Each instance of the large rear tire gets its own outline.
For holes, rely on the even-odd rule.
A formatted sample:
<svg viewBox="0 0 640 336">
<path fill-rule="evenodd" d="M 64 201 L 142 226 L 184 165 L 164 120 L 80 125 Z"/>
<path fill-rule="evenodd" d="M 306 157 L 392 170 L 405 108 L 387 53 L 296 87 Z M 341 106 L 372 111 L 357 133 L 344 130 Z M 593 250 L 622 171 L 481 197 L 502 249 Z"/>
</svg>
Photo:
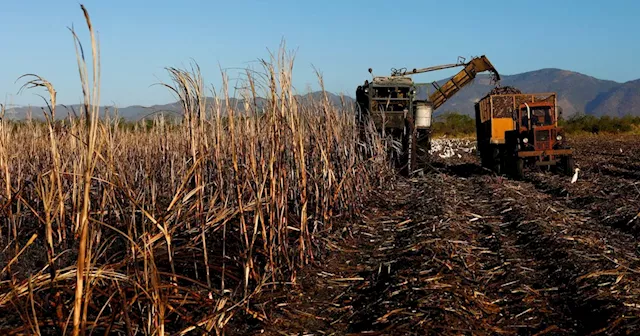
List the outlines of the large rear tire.
<svg viewBox="0 0 640 336">
<path fill-rule="evenodd" d="M 409 168 L 409 175 L 413 173 L 417 168 L 418 143 L 417 134 L 413 121 L 411 119 L 411 128 L 410 126 L 411 134 L 411 144 L 410 149 L 411 149 L 410 153 Z"/>
<path fill-rule="evenodd" d="M 487 146 L 483 145 L 479 145 L 478 150 L 479 148 L 479 153 L 481 164 L 483 168 L 491 169 L 490 157 L 489 153 L 489 149 Z"/>
<path fill-rule="evenodd" d="M 524 178 L 524 159 L 518 157 L 514 159 L 513 170 L 512 174 L 515 179 L 520 180 Z"/>
<path fill-rule="evenodd" d="M 563 169 L 563 173 L 568 176 L 571 176 L 574 172 L 575 168 L 575 164 L 574 159 L 572 155 L 570 155 L 563 158 L 563 163 L 562 167 Z"/>
<path fill-rule="evenodd" d="M 417 142 L 416 132 L 412 118 L 405 118 L 405 128 L 402 137 L 402 147 L 401 170 L 401 175 L 405 176 L 409 176 L 416 168 Z"/>
<path fill-rule="evenodd" d="M 416 168 L 423 166 L 430 163 L 430 155 L 429 153 L 431 149 L 431 141 L 430 137 L 431 135 L 429 129 L 416 129 L 416 144 L 417 142 L 416 149 Z"/>
<path fill-rule="evenodd" d="M 499 147 L 495 146 L 492 146 L 491 151 L 491 170 L 495 172 L 495 173 L 499 175 L 502 174 L 502 162 L 501 155 Z"/>
</svg>

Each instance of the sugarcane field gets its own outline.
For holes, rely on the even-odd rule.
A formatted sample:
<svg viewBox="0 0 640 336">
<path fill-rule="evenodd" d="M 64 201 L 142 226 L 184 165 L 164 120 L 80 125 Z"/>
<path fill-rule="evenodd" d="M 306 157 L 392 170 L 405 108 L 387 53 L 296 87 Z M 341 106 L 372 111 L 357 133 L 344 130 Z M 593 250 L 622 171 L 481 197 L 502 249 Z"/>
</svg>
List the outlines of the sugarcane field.
<svg viewBox="0 0 640 336">
<path fill-rule="evenodd" d="M 435 5 L 416 1 L 409 9 L 387 2 L 310 5 L 301 3 L 220 4 L 161 2 L 149 7 L 119 0 L 83 4 L 37 0 L 32 4 L 11 3 L 0 16 L 0 28 L 8 33 L 0 59 L 0 163 L 0 335 L 175 335 L 640 335 L 640 78 L 640 71 L 631 60 L 638 46 L 610 37 L 640 30 L 637 20 L 600 19 L 600 7 L 585 3 L 574 15 L 608 34 L 576 32 L 577 21 L 561 16 L 565 3 L 541 21 L 549 26 L 507 28 L 481 15 L 531 13 L 538 4 L 489 5 L 470 14 L 466 6 L 423 18 Z M 640 8 L 635 3 L 611 6 L 622 18 Z M 594 51 L 590 38 L 613 46 Z M 485 35 L 504 36 L 504 41 L 478 41 Z M 466 21 L 472 26 L 436 27 Z M 389 21 L 394 10 L 403 21 Z M 571 67 L 598 77 L 556 67 Z M 353 19 L 354 11 L 368 20 Z"/>
</svg>

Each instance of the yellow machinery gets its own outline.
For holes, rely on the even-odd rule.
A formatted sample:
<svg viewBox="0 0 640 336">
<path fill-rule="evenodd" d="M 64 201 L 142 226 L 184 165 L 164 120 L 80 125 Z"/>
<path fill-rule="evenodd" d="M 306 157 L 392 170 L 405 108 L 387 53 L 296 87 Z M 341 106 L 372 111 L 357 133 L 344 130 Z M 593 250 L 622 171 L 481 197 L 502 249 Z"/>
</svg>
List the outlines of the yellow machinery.
<svg viewBox="0 0 640 336">
<path fill-rule="evenodd" d="M 489 94 L 475 104 L 477 145 L 483 166 L 492 170 L 499 174 L 507 172 L 517 178 L 522 178 L 524 166 L 528 165 L 560 169 L 567 174 L 573 173 L 574 166 L 573 155 L 573 150 L 569 148 L 561 128 L 557 124 L 558 118 L 557 97 L 555 93 L 522 93 L 518 94 Z"/>
<path fill-rule="evenodd" d="M 429 99 L 433 105 L 433 109 L 436 110 L 463 87 L 471 82 L 475 78 L 477 73 L 487 71 L 491 71 L 494 75 L 494 80 L 497 81 L 501 78 L 498 73 L 489 60 L 484 56 L 472 59 L 469 63 L 465 64 L 464 68 L 443 85 L 439 87 L 434 83 L 436 89 L 433 94 L 430 95 Z"/>
</svg>

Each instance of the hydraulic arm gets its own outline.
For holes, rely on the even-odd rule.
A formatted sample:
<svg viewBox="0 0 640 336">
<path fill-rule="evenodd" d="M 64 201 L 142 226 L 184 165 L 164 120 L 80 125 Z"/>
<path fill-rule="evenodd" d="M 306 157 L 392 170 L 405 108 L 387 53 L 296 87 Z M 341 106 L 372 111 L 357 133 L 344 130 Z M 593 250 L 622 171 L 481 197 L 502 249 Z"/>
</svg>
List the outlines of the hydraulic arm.
<svg viewBox="0 0 640 336">
<path fill-rule="evenodd" d="M 398 77 L 434 71 L 462 66 L 464 67 L 461 71 L 454 76 L 441 87 L 436 83 L 432 83 L 435 89 L 434 93 L 430 95 L 429 100 L 433 105 L 433 110 L 438 108 L 454 95 L 463 87 L 468 84 L 476 77 L 477 73 L 488 71 L 492 72 L 495 81 L 501 80 L 499 74 L 489 60 L 484 55 L 482 56 L 473 58 L 470 62 L 465 62 L 464 58 L 459 57 L 457 63 L 434 66 L 425 68 L 408 70 L 404 69 L 392 69 L 391 77 Z"/>
<path fill-rule="evenodd" d="M 488 71 L 492 72 L 495 81 L 501 80 L 498 72 L 487 58 L 484 55 L 479 57 L 473 58 L 470 62 L 462 64 L 464 68 L 443 85 L 439 87 L 434 81 L 433 85 L 436 90 L 430 95 L 429 99 L 433 105 L 433 110 L 435 110 L 454 95 L 463 87 L 471 82 L 476 77 L 477 73 Z"/>
</svg>

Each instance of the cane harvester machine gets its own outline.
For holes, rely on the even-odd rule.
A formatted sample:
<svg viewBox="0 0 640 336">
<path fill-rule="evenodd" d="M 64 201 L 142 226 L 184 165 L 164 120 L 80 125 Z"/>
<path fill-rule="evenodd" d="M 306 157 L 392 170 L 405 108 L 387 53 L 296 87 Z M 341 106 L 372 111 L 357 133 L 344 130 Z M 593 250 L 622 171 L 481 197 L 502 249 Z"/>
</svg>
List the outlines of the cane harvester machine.
<svg viewBox="0 0 640 336">
<path fill-rule="evenodd" d="M 494 82 L 500 80 L 499 74 L 489 60 L 484 56 L 474 57 L 467 63 L 464 57 L 459 57 L 456 63 L 411 70 L 404 69 L 392 69 L 390 76 L 373 76 L 371 81 L 367 80 L 356 89 L 356 117 L 361 126 L 371 120 L 378 131 L 385 135 L 400 140 L 401 148 L 394 150 L 390 154 L 403 175 L 408 175 L 416 169 L 418 156 L 428 159 L 428 152 L 430 148 L 431 122 L 433 112 L 475 78 L 478 73 L 488 71 L 492 73 Z M 426 84 L 416 83 L 412 80 L 411 75 L 446 69 L 456 67 L 463 67 L 460 71 L 441 86 L 433 82 L 434 91 L 425 99 L 419 99 L 417 95 L 417 88 Z M 368 71 L 373 74 L 372 69 Z"/>
</svg>

